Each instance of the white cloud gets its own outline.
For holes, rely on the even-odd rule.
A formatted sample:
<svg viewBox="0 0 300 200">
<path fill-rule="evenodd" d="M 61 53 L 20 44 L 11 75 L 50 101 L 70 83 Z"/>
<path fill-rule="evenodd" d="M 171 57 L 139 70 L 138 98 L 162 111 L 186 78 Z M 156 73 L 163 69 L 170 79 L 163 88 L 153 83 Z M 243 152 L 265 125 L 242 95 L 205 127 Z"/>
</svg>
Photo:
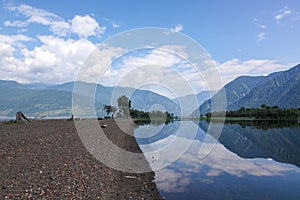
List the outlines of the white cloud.
<svg viewBox="0 0 300 200">
<path fill-rule="evenodd" d="M 35 47 L 34 50 L 30 51 L 29 52 L 26 48 L 23 52 L 25 57 L 25 64 L 30 65 L 31 65 L 32 68 L 31 69 L 37 68 L 43 71 L 45 71 L 41 69 L 43 68 L 45 69 L 57 64 L 57 60 L 55 55 L 54 53 L 49 51 L 50 50 L 41 50 L 43 49 L 39 47 Z"/>
<path fill-rule="evenodd" d="M 101 78 L 101 83 L 112 86 L 117 85 L 136 88 L 149 89 L 160 94 L 171 97 L 175 94 L 178 96 L 182 96 L 193 92 L 198 92 L 209 89 L 214 90 L 218 89 L 229 82 L 235 79 L 236 77 L 245 75 L 250 76 L 255 76 L 266 75 L 276 71 L 288 70 L 294 64 L 283 64 L 279 63 L 275 60 L 261 59 L 255 59 L 243 61 L 236 59 L 232 59 L 222 63 L 211 60 L 210 62 L 202 61 L 207 66 L 209 66 L 207 70 L 199 72 L 175 54 L 163 50 L 161 49 L 155 49 L 143 54 L 126 55 L 119 60 L 114 67 L 107 69 Z M 220 80 L 211 76 L 220 74 L 223 84 L 219 84 Z M 168 47 L 169 48 L 184 52 L 183 48 L 175 47 Z M 217 84 L 213 84 L 215 80 Z"/>
<path fill-rule="evenodd" d="M 262 29 L 266 29 L 268 27 L 266 26 L 267 25 L 261 24 L 257 26 Z"/>
<path fill-rule="evenodd" d="M 106 85 L 117 85 L 145 89 L 149 89 L 160 94 L 168 96 L 181 96 L 195 92 L 198 92 L 203 89 L 203 80 L 197 71 L 183 59 L 175 54 L 165 50 L 166 49 L 170 50 L 171 49 L 181 52 L 182 57 L 187 56 L 179 46 L 165 46 L 160 49 L 153 49 L 144 54 L 132 55 L 126 55 L 117 63 L 115 67 L 109 69 L 102 75 L 102 83 Z"/>
<path fill-rule="evenodd" d="M 101 46 L 100 45 L 99 49 L 95 50 L 85 61 L 82 66 L 80 74 L 78 74 L 77 80 L 92 82 L 96 82 L 98 83 L 100 78 L 100 83 L 107 85 L 110 85 L 113 81 L 114 83 L 116 74 L 122 74 L 121 70 L 112 71 L 114 70 L 106 70 L 106 68 L 110 68 L 110 64 L 112 63 L 115 58 L 124 53 L 126 53 L 126 50 L 119 47 Z M 107 76 L 108 76 L 107 79 L 104 78 L 105 82 L 101 82 L 102 81 L 105 76 L 104 74 L 103 76 L 104 70 Z"/>
<path fill-rule="evenodd" d="M 65 36 L 69 31 L 71 27 L 70 26 L 63 18 L 53 13 L 46 11 L 42 9 L 35 8 L 31 6 L 23 4 L 15 6 L 10 6 L 7 8 L 11 11 L 17 12 L 17 13 L 21 14 L 26 17 L 25 21 L 18 20 L 11 22 L 12 21 L 7 21 L 3 24 L 7 26 L 21 27 L 25 27 L 30 24 L 33 23 L 41 24 L 46 26 L 50 26 L 50 30 L 54 33 L 61 36 Z"/>
<path fill-rule="evenodd" d="M 116 23 L 112 23 L 113 28 L 119 28 L 120 26 L 120 25 Z"/>
<path fill-rule="evenodd" d="M 88 15 L 82 16 L 76 15 L 70 22 L 61 17 L 55 14 L 42 9 L 35 8 L 28 5 L 22 4 L 15 6 L 8 6 L 8 9 L 23 15 L 27 19 L 24 21 L 19 20 L 13 21 L 5 21 L 4 24 L 5 26 L 9 26 L 21 28 L 25 27 L 32 23 L 40 24 L 45 26 L 49 26 L 49 30 L 55 34 L 59 36 L 65 36 L 71 33 L 78 34 L 79 37 L 87 37 L 92 36 L 101 37 L 107 27 L 101 27 L 95 19 Z"/>
<path fill-rule="evenodd" d="M 277 23 L 280 23 L 280 19 L 281 20 L 285 17 L 294 13 L 292 12 L 294 11 L 290 10 L 286 5 L 283 10 L 282 8 L 280 11 L 279 11 L 275 13 L 274 19 L 275 19 Z"/>
<path fill-rule="evenodd" d="M 260 23 L 258 19 L 256 18 L 253 19 L 254 23 L 254 26 L 255 24 L 256 28 L 260 29 L 260 32 L 256 35 L 257 37 L 257 41 L 260 42 L 261 42 L 261 41 L 266 39 L 266 32 L 267 26 L 264 24 Z"/>
<path fill-rule="evenodd" d="M 267 27 L 268 26 L 260 22 L 260 20 L 256 18 L 254 18 L 253 21 L 254 21 L 254 25 L 258 28 L 262 29 L 266 29 Z"/>
<path fill-rule="evenodd" d="M 76 74 L 91 52 L 95 50 L 96 47 L 89 41 L 85 39 L 76 40 L 59 38 L 54 36 L 38 36 L 38 38 L 42 44 L 40 46 L 36 46 L 32 51 L 24 47 L 17 52 L 23 57 L 18 59 L 13 56 L 15 49 L 11 46 L 19 39 L 23 38 L 20 36 L 0 36 L 0 52 L 6 50 L 6 54 L 2 54 L 1 58 L 0 75 L 1 79 L 9 79 L 24 82 L 35 82 L 60 83 L 75 80 Z M 1 42 L 1 38 L 7 39 L 12 45 L 8 44 Z"/>
<path fill-rule="evenodd" d="M 55 34 L 60 36 L 64 36 L 68 35 L 68 32 L 69 34 L 71 27 L 70 29 L 70 24 L 66 22 L 62 21 L 58 21 L 58 22 L 55 21 L 51 23 L 50 30 Z"/>
<path fill-rule="evenodd" d="M 15 51 L 15 48 L 14 48 L 10 45 L 6 43 L 0 41 L 0 58 L 4 58 L 7 57 L 12 56 L 14 51 Z"/>
<path fill-rule="evenodd" d="M 23 21 L 18 20 L 14 21 L 10 22 L 12 21 L 6 21 L 4 22 L 4 26 L 19 27 L 19 28 L 24 27 L 29 23 L 27 23 Z"/>
<path fill-rule="evenodd" d="M 113 28 L 119 28 L 120 26 L 121 25 L 107 18 L 105 18 L 106 21 L 110 23 Z"/>
<path fill-rule="evenodd" d="M 104 32 L 106 28 L 107 27 L 100 27 L 97 21 L 93 18 L 87 15 L 86 16 L 82 16 L 76 15 L 72 20 L 72 31 L 77 34 L 80 36 L 78 37 L 85 37 L 94 36 L 101 37 Z"/>
<path fill-rule="evenodd" d="M 11 45 L 17 45 L 23 42 L 32 41 L 33 39 L 24 35 L 19 34 L 17 35 L 1 35 L 0 33 L 0 41 L 4 42 Z"/>
<path fill-rule="evenodd" d="M 245 61 L 241 61 L 238 59 L 232 59 L 222 63 L 218 63 L 217 65 L 217 69 L 218 69 L 225 84 L 235 79 L 236 77 L 244 75 L 253 76 L 266 75 L 276 71 L 280 71 L 289 69 L 289 68 L 294 65 L 288 64 L 281 64 L 279 63 L 275 60 L 270 60 L 264 59 L 266 60 L 254 59 Z"/>
<path fill-rule="evenodd" d="M 260 42 L 266 39 L 266 33 L 264 32 L 259 32 L 261 33 L 257 34 L 257 41 Z"/>
<path fill-rule="evenodd" d="M 183 30 L 183 25 L 182 24 L 177 24 L 174 28 L 170 29 L 172 30 L 170 31 L 179 32 Z"/>
<path fill-rule="evenodd" d="M 191 183 L 192 177 L 186 177 L 185 174 L 179 172 L 175 172 L 174 170 L 169 169 L 165 168 L 167 169 L 160 170 L 156 172 L 156 177 L 158 177 L 160 178 L 156 180 L 156 183 L 159 187 L 161 189 L 165 192 L 170 193 L 181 193 L 185 191 L 186 191 L 186 186 Z"/>
<path fill-rule="evenodd" d="M 55 35 L 37 35 L 35 39 L 29 37 L 22 34 L 14 35 L 0 35 L 0 79 L 7 79 L 14 80 L 25 83 L 30 82 L 60 83 L 70 81 L 74 81 L 78 72 L 90 54 L 96 49 L 96 46 L 86 38 L 92 36 L 101 37 L 106 27 L 101 27 L 95 19 L 88 15 L 82 16 L 76 15 L 72 20 L 68 21 L 57 15 L 50 12 L 27 5 L 22 4 L 16 6 L 10 5 L 5 8 L 15 12 L 17 17 L 25 17 L 25 20 L 6 21 L 3 25 L 21 28 L 19 31 L 26 30 L 27 26 L 33 23 L 49 26 L 49 30 Z M 25 46 L 24 42 L 34 41 L 35 45 L 32 50 Z M 78 34 L 79 39 L 71 39 L 71 37 L 66 38 L 60 37 L 72 34 L 73 33 Z M 94 71 L 89 74 L 90 75 L 94 74 Z"/>
</svg>

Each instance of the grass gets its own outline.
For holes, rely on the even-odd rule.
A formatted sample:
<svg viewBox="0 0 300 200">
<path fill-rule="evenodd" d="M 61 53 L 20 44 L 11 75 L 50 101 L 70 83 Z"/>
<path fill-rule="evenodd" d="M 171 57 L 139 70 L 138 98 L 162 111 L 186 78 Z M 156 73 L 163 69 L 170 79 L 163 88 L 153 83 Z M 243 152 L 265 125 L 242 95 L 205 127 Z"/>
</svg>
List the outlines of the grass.
<svg viewBox="0 0 300 200">
<path fill-rule="evenodd" d="M 4 122 L 4 124 L 16 124 L 18 123 L 14 120 L 11 120 Z"/>
</svg>

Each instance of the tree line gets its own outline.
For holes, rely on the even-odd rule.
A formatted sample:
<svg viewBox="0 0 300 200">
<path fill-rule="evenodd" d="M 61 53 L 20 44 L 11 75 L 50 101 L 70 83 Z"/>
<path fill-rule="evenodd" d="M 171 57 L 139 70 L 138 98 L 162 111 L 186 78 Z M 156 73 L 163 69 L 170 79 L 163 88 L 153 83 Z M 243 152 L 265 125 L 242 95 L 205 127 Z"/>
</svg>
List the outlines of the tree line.
<svg viewBox="0 0 300 200">
<path fill-rule="evenodd" d="M 105 111 L 108 116 L 111 114 L 112 118 L 116 117 L 121 118 L 127 118 L 131 117 L 131 118 L 140 120 L 144 121 L 157 120 L 165 120 L 166 123 L 168 123 L 176 118 L 173 113 L 165 112 L 156 110 L 149 112 L 142 111 L 132 108 L 132 103 L 130 99 L 124 95 L 121 95 L 117 100 L 117 105 L 119 106 L 105 105 L 103 106 Z"/>
<path fill-rule="evenodd" d="M 245 118 L 266 119 L 292 119 L 296 119 L 300 118 L 300 108 L 287 108 L 289 109 L 283 108 L 284 109 L 277 107 L 279 106 L 268 106 L 264 104 L 262 104 L 260 108 L 248 108 L 242 107 L 238 110 L 236 110 L 226 111 L 226 117 L 241 117 Z M 209 112 L 205 114 L 206 118 L 211 118 L 212 115 L 217 117 L 220 116 L 224 116 L 224 111 L 220 111 L 222 112 Z"/>
</svg>

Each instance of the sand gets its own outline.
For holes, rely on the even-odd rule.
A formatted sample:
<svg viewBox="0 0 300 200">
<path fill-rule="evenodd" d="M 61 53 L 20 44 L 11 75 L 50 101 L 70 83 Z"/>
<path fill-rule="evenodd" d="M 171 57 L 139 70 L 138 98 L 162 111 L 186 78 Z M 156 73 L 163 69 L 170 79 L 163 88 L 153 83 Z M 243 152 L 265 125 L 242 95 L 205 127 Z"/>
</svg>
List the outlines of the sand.
<svg viewBox="0 0 300 200">
<path fill-rule="evenodd" d="M 108 167 L 97 160 L 88 152 L 80 140 L 74 125 L 74 121 L 60 120 L 36 120 L 29 124 L 25 123 L 19 124 L 6 124 L 0 121 L 0 199 L 24 199 L 28 198 L 33 199 L 163 199 L 159 193 L 154 182 L 154 172 L 144 173 L 128 173 L 114 170 Z M 100 125 L 106 124 L 108 127 L 104 129 L 105 133 L 112 142 L 125 150 L 133 152 L 141 152 L 134 138 L 122 132 L 115 123 L 114 120 L 107 119 L 105 120 L 99 120 Z"/>
</svg>

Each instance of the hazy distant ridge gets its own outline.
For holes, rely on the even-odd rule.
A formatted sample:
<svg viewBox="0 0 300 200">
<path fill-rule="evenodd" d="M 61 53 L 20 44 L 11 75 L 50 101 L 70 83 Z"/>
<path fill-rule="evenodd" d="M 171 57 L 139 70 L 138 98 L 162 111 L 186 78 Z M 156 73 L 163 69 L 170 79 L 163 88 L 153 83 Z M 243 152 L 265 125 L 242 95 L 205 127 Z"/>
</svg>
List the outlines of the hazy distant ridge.
<svg viewBox="0 0 300 200">
<path fill-rule="evenodd" d="M 38 115 L 51 117 L 68 116 L 72 114 L 71 108 L 72 104 L 72 95 L 74 82 L 71 82 L 59 85 L 35 84 L 21 84 L 14 81 L 8 81 L 0 80 L 0 91 L 1 95 L 0 104 L 0 117 L 9 116 L 14 116 L 16 112 L 20 110 L 29 115 L 34 116 Z M 101 116 L 105 115 L 105 111 L 103 109 L 103 104 L 112 104 L 111 97 L 114 90 L 118 92 L 118 94 L 129 95 L 133 94 L 131 98 L 133 107 L 140 110 L 149 110 L 152 105 L 156 104 L 160 104 L 168 111 L 178 115 L 180 114 L 180 109 L 178 105 L 168 98 L 166 97 L 150 91 L 138 90 L 132 88 L 118 87 L 108 87 L 98 84 L 81 82 L 77 82 L 80 86 L 80 87 L 92 92 L 96 89 L 95 96 L 95 104 L 97 115 Z"/>
</svg>

